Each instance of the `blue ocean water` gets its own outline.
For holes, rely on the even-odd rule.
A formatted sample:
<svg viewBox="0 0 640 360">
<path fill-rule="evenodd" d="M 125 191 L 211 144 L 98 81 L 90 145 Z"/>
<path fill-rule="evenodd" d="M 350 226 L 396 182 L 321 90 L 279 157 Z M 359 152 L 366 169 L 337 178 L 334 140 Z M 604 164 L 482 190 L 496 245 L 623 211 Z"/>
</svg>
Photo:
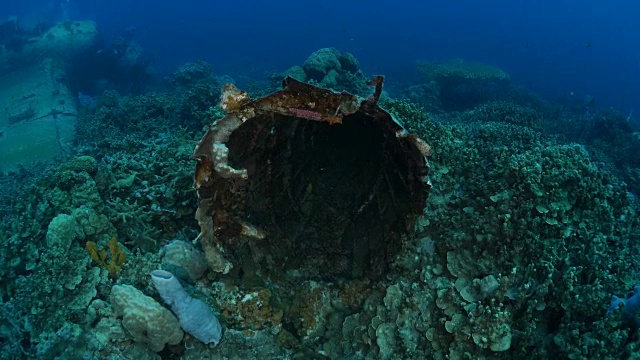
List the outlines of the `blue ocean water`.
<svg viewBox="0 0 640 360">
<path fill-rule="evenodd" d="M 640 124 L 636 121 L 640 94 L 640 5 L 625 1 L 425 1 L 238 1 L 7 0 L 0 2 L 0 359 L 584 359 L 636 359 L 640 350 L 640 157 Z"/>
<path fill-rule="evenodd" d="M 396 79 L 415 77 L 415 61 L 458 58 L 488 63 L 503 68 L 518 82 L 556 97 L 591 97 L 604 107 L 612 106 L 625 114 L 636 109 L 640 91 L 640 26 L 638 20 L 639 6 L 623 0 L 607 1 L 495 1 L 480 3 L 474 1 L 438 2 L 326 1 L 304 2 L 273 1 L 269 2 L 249 1 L 216 2 L 204 1 L 154 1 L 152 5 L 145 2 L 116 1 L 25 1 L 9 0 L 0 5 L 0 17 L 38 13 L 55 18 L 92 19 L 97 21 L 107 41 L 126 29 L 135 28 L 135 37 L 159 67 L 170 70 L 187 61 L 202 59 L 210 61 L 217 72 L 232 75 L 281 71 L 304 60 L 309 53 L 326 46 L 353 53 L 369 73 L 382 73 Z"/>
</svg>

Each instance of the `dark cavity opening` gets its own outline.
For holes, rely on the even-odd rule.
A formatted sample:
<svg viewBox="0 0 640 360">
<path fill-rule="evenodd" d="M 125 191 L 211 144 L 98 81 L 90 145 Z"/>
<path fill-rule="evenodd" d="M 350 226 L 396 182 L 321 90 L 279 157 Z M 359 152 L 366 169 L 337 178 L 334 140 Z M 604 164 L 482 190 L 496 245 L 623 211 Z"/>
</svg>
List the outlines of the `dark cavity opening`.
<svg viewBox="0 0 640 360">
<path fill-rule="evenodd" d="M 383 122 L 358 112 L 344 118 L 342 124 L 331 124 L 276 114 L 252 118 L 235 131 L 228 142 L 230 166 L 248 169 L 249 179 L 246 200 L 243 207 L 234 214 L 267 232 L 266 239 L 252 240 L 250 247 L 252 254 L 245 253 L 248 247 L 239 247 L 234 255 L 242 263 L 260 267 L 261 272 L 273 277 L 333 279 L 338 278 L 376 278 L 385 273 L 392 258 L 402 246 L 403 236 L 408 233 L 407 224 L 412 205 L 409 173 L 401 146 L 394 133 L 385 128 Z"/>
</svg>

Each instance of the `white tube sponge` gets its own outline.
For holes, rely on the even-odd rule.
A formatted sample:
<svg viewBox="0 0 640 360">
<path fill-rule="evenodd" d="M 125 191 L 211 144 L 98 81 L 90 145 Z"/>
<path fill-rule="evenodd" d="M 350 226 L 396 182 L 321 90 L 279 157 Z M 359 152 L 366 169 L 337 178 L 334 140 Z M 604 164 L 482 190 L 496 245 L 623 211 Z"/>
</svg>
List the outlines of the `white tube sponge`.
<svg viewBox="0 0 640 360">
<path fill-rule="evenodd" d="M 154 270 L 151 274 L 152 280 L 159 294 L 176 315 L 183 330 L 190 334 L 200 341 L 206 344 L 213 343 L 217 345 L 220 341 L 222 334 L 222 328 L 218 320 L 209 307 L 205 303 L 198 299 L 193 298 L 188 295 L 178 280 L 172 273 L 162 270 Z"/>
</svg>

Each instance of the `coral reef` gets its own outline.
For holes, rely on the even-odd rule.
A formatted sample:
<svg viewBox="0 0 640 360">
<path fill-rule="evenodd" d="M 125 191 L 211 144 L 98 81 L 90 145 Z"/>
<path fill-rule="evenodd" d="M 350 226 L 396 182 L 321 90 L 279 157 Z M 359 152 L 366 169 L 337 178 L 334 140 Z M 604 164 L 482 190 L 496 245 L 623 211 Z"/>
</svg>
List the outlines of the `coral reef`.
<svg viewBox="0 0 640 360">
<path fill-rule="evenodd" d="M 492 121 L 523 126 L 535 129 L 540 130 L 542 126 L 542 114 L 535 109 L 522 106 L 512 102 L 504 101 L 489 101 L 463 113 L 461 116 L 465 117 L 465 121 L 474 121 L 488 122 Z"/>
<path fill-rule="evenodd" d="M 636 182 L 628 181 L 640 172 L 635 154 L 639 136 L 633 121 L 612 111 L 583 112 L 543 101 L 511 87 L 503 97 L 485 97 L 459 104 L 441 94 L 442 105 L 418 104 L 387 97 L 378 102 L 379 86 L 365 103 L 364 114 L 357 114 L 363 103 L 343 94 L 338 101 L 320 109 L 305 102 L 278 107 L 230 87 L 224 88 L 226 115 L 216 104 L 221 91 L 209 85 L 211 69 L 201 62 L 179 70 L 169 92 L 123 97 L 111 91 L 97 98 L 96 108 L 83 110 L 73 155 L 54 165 L 34 164 L 0 178 L 0 358 L 142 359 L 261 358 L 420 359 L 609 359 L 632 358 L 638 349 L 636 293 L 623 296 L 638 285 L 639 224 Z M 383 256 L 385 267 L 374 277 L 351 271 L 345 253 L 320 247 L 319 235 L 339 229 L 362 205 L 382 201 L 373 208 L 381 214 L 395 208 L 387 190 L 367 201 L 377 182 L 364 178 L 373 173 L 376 136 L 368 143 L 364 126 L 343 134 L 367 151 L 343 150 L 330 137 L 313 131 L 315 143 L 306 141 L 311 130 L 344 131 L 354 117 L 363 121 L 375 110 L 395 132 L 387 140 L 411 146 L 400 161 L 377 164 L 397 175 L 406 156 L 429 157 L 430 193 L 418 203 L 393 252 Z M 163 304 L 148 275 L 161 268 L 177 273 L 187 296 L 198 298 L 226 330 L 215 348 L 182 333 L 178 319 Z M 357 72 L 357 62 L 331 50 L 323 50 L 305 66 L 323 78 L 331 71 Z M 507 81 L 498 71 L 484 68 L 487 76 L 437 78 L 412 90 L 419 94 L 450 80 L 500 87 Z M 127 262 L 117 264 L 117 278 L 93 262 L 85 247 L 89 242 L 94 255 L 109 265 L 108 247 L 114 236 Z M 350 246 L 391 216 L 374 216 L 375 220 L 344 236 Z M 202 125 L 215 123 L 201 142 L 194 187 L 193 151 Z M 300 169 L 327 160 L 312 171 L 292 172 L 275 164 L 287 158 Z M 294 132 L 300 141 L 282 142 L 280 148 L 266 140 Z M 229 211 L 214 220 L 205 198 Z M 274 150 L 264 158 L 242 157 L 252 149 Z M 269 165 L 257 178 L 282 180 L 250 183 L 260 165 Z M 212 181 L 220 181 L 225 192 L 207 192 Z M 284 84 L 304 93 L 308 86 L 288 80 Z M 336 174 L 355 166 L 353 178 L 336 178 Z M 265 198 L 283 201 L 270 212 Z M 344 198 L 359 206 L 335 208 Z M 303 256 L 290 249 L 295 246 L 315 256 Z M 395 191 L 396 201 L 404 203 L 410 199 Z M 108 142 L 91 135 L 105 130 Z M 392 190 L 384 176 L 378 186 Z M 295 221 L 283 222 L 291 213 L 300 215 Z M 200 204 L 199 225 L 192 217 Z M 332 91 L 319 93 L 333 100 Z M 294 72 L 307 76 L 304 66 Z M 282 126 L 295 120 L 297 128 Z M 425 193 L 410 191 L 412 199 Z M 313 158 L 307 164 L 299 154 Z"/>
<path fill-rule="evenodd" d="M 429 82 L 430 86 L 427 92 L 431 96 L 437 93 L 443 107 L 447 111 L 467 109 L 481 103 L 491 100 L 499 100 L 509 88 L 509 75 L 499 68 L 486 64 L 461 60 L 454 60 L 446 62 L 438 63 L 422 61 L 417 62 L 418 69 Z"/>
<path fill-rule="evenodd" d="M 336 48 L 324 48 L 316 51 L 310 55 L 304 62 L 302 66 L 297 65 L 288 69 L 283 73 L 276 77 L 289 76 L 299 81 L 306 82 L 337 91 L 346 91 L 357 95 L 364 96 L 369 94 L 370 90 L 366 85 L 366 78 L 360 68 L 358 60 L 351 54 L 347 52 L 340 53 Z"/>
<path fill-rule="evenodd" d="M 440 63 L 436 63 L 423 61 L 418 61 L 417 65 L 420 71 L 430 80 L 439 80 L 451 78 L 456 79 L 483 80 L 509 80 L 509 75 L 499 68 L 486 64 L 458 59 L 456 60 Z"/>
<path fill-rule="evenodd" d="M 149 291 L 148 274 L 160 266 L 160 257 L 154 252 L 171 239 L 194 239 L 196 224 L 192 216 L 196 206 L 192 185 L 192 164 L 189 158 L 195 142 L 187 129 L 180 129 L 181 115 L 165 116 L 175 98 L 188 103 L 187 97 L 171 97 L 160 94 L 121 99 L 116 93 L 107 93 L 97 101 L 96 109 L 83 112 L 75 156 L 55 166 L 36 164 L 10 176 L 3 177 L 2 210 L 0 253 L 0 273 L 3 279 L 0 289 L 0 302 L 8 320 L 14 325 L 6 347 L 3 339 L 2 353 L 21 354 L 43 358 L 91 358 L 95 353 L 126 354 L 134 350 L 112 344 L 113 340 L 125 341 L 128 337 L 120 329 L 120 324 L 110 319 L 111 305 L 101 303 L 108 298 L 114 277 L 102 266 L 91 265 L 92 258 L 84 247 L 88 242 L 100 260 L 106 257 L 106 265 L 113 264 L 118 280 Z M 120 240 L 120 260 L 126 255 L 126 262 L 110 263 L 108 251 L 99 257 L 114 235 Z M 103 129 L 109 141 L 96 141 L 95 132 Z M 153 251 L 140 253 L 140 248 Z M 156 122 L 146 122 L 149 117 Z M 179 91 L 189 92 L 188 87 Z M 202 122 L 212 121 L 207 117 Z"/>
</svg>

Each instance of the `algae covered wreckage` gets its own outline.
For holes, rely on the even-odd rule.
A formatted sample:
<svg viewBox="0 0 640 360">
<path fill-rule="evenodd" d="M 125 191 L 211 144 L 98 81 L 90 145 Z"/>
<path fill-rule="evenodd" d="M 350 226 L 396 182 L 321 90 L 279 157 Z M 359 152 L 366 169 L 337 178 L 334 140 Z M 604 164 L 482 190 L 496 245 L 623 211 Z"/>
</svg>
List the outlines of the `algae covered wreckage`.
<svg viewBox="0 0 640 360">
<path fill-rule="evenodd" d="M 412 232 L 417 217 L 422 215 L 429 189 L 427 157 L 429 148 L 424 141 L 409 133 L 388 113 L 378 106 L 384 78 L 376 77 L 369 84 L 376 87 L 373 96 L 363 100 L 346 92 L 336 93 L 286 77 L 283 81 L 283 89 L 265 97 L 253 100 L 232 85 L 226 85 L 222 95 L 222 106 L 228 114 L 214 123 L 199 143 L 193 156 L 197 161 L 195 184 L 198 194 L 197 218 L 201 228 L 200 240 L 210 265 L 217 272 L 228 273 L 235 262 L 243 272 L 259 272 L 282 280 L 343 277 L 350 278 L 377 278 L 384 274 L 390 261 L 402 246 L 403 238 Z M 253 239 L 248 242 L 241 237 Z"/>
</svg>

